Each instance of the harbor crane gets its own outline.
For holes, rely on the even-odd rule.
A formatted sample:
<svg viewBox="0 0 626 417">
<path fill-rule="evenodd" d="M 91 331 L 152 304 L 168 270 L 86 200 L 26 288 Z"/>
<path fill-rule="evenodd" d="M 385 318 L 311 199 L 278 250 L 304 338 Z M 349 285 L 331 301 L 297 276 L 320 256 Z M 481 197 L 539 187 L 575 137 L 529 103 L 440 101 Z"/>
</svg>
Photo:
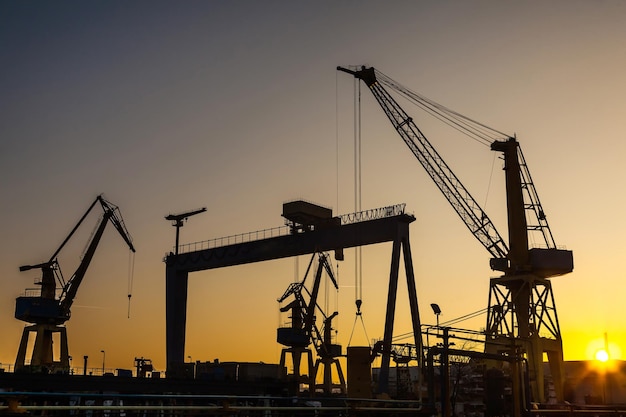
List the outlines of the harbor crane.
<svg viewBox="0 0 626 417">
<path fill-rule="evenodd" d="M 33 324 L 24 328 L 15 364 L 16 372 L 24 369 L 30 333 L 35 333 L 35 340 L 30 363 L 31 370 L 51 371 L 56 370 L 67 371 L 69 367 L 69 355 L 66 329 L 64 325 L 70 318 L 72 305 L 106 227 L 109 222 L 115 227 L 132 252 L 136 252 L 131 237 L 124 223 L 118 207 L 109 202 L 99 195 L 78 222 L 48 261 L 39 264 L 20 266 L 19 271 L 28 271 L 34 269 L 41 269 L 42 273 L 41 281 L 36 283 L 41 287 L 38 294 L 36 289 L 27 290 L 26 295 L 16 298 L 15 318 Z M 104 212 L 88 243 L 80 264 L 69 280 L 64 280 L 57 257 L 91 211 L 99 203 Z M 53 355 L 53 334 L 60 334 L 60 360 L 55 362 Z"/>
<path fill-rule="evenodd" d="M 337 387 L 345 394 L 345 382 L 339 362 L 336 358 L 341 355 L 341 346 L 331 343 L 331 321 L 338 313 L 336 312 L 328 316 L 322 311 L 317 302 L 323 272 L 326 272 L 335 289 L 339 289 L 327 255 L 323 253 L 314 253 L 309 263 L 303 281 L 291 283 L 282 296 L 278 300 L 279 304 L 292 296 L 293 300 L 279 309 L 283 312 L 291 311 L 291 325 L 287 327 L 281 327 L 277 329 L 277 342 L 287 347 L 282 350 L 280 362 L 281 367 L 285 366 L 287 353 L 291 355 L 293 364 L 293 377 L 298 383 L 302 382 L 308 384 L 311 395 L 315 390 L 317 373 L 322 364 L 324 367 L 322 388 L 326 394 L 331 394 L 333 388 L 331 367 L 335 364 L 340 383 Z M 318 263 L 311 291 L 304 286 L 316 256 Z M 318 309 L 324 317 L 324 329 L 322 334 L 316 323 L 316 313 Z M 308 373 L 304 375 L 300 375 L 300 367 L 303 356 L 306 356 Z M 313 365 L 312 351 L 308 348 L 313 343 L 318 356 L 317 362 Z M 305 292 L 308 296 L 308 302 L 305 296 Z"/>
<path fill-rule="evenodd" d="M 521 354 L 527 358 L 533 401 L 543 402 L 545 398 L 544 387 L 543 355 L 547 354 L 558 400 L 563 400 L 563 354 L 562 341 L 551 284 L 548 278 L 568 273 L 573 270 L 573 256 L 571 251 L 557 248 L 521 149 L 517 140 L 450 110 L 404 87 L 374 68 L 362 66 L 354 69 L 337 67 L 337 70 L 347 73 L 364 82 L 370 90 L 395 129 L 468 228 L 492 256 L 490 263 L 491 269 L 502 272 L 502 276 L 491 279 L 486 334 L 486 351 L 492 353 Z M 506 185 L 508 232 L 508 246 L 504 241 L 489 218 L 407 113 L 389 93 L 385 87 L 389 88 L 444 122 L 472 137 L 489 142 L 492 150 L 503 154 Z M 529 247 L 529 237 L 538 235 L 544 247 Z M 519 375 L 513 375 L 514 380 L 519 380 Z"/>
</svg>

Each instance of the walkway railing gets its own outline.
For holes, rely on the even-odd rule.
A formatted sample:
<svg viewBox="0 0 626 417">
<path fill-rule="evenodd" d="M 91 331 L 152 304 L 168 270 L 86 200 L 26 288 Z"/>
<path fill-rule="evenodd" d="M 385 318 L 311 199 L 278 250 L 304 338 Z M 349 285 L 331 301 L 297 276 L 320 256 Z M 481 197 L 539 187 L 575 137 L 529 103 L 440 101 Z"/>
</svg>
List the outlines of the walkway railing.
<svg viewBox="0 0 626 417">
<path fill-rule="evenodd" d="M 106 417 L 121 416 L 222 416 L 270 417 L 307 416 L 315 417 L 328 416 L 378 416 L 416 414 L 421 410 L 421 404 L 416 401 L 405 400 L 401 401 L 360 399 L 332 398 L 321 399 L 311 398 L 255 396 L 183 395 L 145 395 L 68 393 L 0 392 L 0 415 L 18 415 L 22 413 L 29 415 L 64 416 L 102 416 Z"/>
</svg>

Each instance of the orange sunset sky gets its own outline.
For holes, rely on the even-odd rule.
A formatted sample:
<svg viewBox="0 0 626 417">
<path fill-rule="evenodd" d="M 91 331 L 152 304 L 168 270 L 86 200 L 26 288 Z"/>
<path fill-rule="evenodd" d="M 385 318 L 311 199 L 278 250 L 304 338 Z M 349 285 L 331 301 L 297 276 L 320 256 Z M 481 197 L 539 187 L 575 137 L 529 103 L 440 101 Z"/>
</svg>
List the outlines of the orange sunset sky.
<svg viewBox="0 0 626 417">
<path fill-rule="evenodd" d="M 182 244 L 283 225 L 282 202 L 302 198 L 332 208 L 335 214 L 354 212 L 353 77 L 336 71 L 336 65 L 371 65 L 413 90 L 500 131 L 517 135 L 558 245 L 574 251 L 574 273 L 552 279 L 566 360 L 592 359 L 607 334 L 613 359 L 626 356 L 624 244 L 626 76 L 626 3 L 622 1 L 316 1 L 64 1 L 0 1 L 0 6 L 0 42 L 3 62 L 0 80 L 0 364 L 13 364 L 24 324 L 13 318 L 15 299 L 39 277 L 37 271 L 18 272 L 18 266 L 46 261 L 99 193 L 120 207 L 137 249 L 131 286 L 128 249 L 113 228 L 108 228 L 77 296 L 67 328 L 74 367 L 85 354 L 94 368 L 100 366 L 104 349 L 107 368 L 131 368 L 135 357 L 151 358 L 157 370 L 165 369 L 165 254 L 173 249 L 175 230 L 163 216 L 207 206 L 207 212 L 190 219 L 181 230 Z M 443 322 L 487 307 L 490 257 L 462 223 L 387 120 L 368 90 L 362 88 L 362 205 L 364 209 L 403 203 L 417 219 L 411 226 L 411 242 L 422 323 L 436 322 L 429 303 L 441 305 Z M 186 358 L 278 362 L 281 348 L 275 341 L 276 327 L 284 323 L 276 300 L 291 281 L 302 278 L 308 256 L 196 273 L 190 275 Z M 382 335 L 392 244 L 363 247 L 363 328 L 358 325 L 350 341 L 355 315 L 355 265 L 353 249 L 339 266 L 340 292 L 329 291 L 322 300 L 340 313 L 335 322 L 338 343 L 360 345 Z M 405 108 L 506 237 L 503 165 L 489 149 L 448 130 L 409 107 Z M 93 216 L 58 258 L 65 277 L 70 276 L 98 218 Z M 395 334 L 410 332 L 406 288 L 401 284 Z M 459 325 L 477 330 L 485 326 L 485 315 Z"/>
</svg>

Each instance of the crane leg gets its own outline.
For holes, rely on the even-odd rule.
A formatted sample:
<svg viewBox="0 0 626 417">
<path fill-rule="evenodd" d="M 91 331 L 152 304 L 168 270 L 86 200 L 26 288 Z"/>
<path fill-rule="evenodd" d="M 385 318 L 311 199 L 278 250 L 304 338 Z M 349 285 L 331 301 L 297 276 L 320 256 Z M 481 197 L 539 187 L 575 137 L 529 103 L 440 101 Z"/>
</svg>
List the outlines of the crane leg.
<svg viewBox="0 0 626 417">
<path fill-rule="evenodd" d="M 16 371 L 18 371 L 24 368 L 26 359 L 26 354 L 30 332 L 34 330 L 33 327 L 35 326 L 29 326 L 24 328 L 16 359 L 15 365 L 14 367 Z"/>
</svg>

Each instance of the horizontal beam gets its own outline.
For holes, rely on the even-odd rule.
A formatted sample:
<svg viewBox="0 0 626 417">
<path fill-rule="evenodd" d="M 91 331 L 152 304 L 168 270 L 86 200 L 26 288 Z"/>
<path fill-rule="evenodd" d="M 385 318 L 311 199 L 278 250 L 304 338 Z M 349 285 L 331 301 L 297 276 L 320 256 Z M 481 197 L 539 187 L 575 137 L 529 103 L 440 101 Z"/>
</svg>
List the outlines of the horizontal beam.
<svg viewBox="0 0 626 417">
<path fill-rule="evenodd" d="M 165 259 L 168 269 L 172 269 L 182 272 L 192 272 L 296 256 L 317 252 L 348 248 L 392 241 L 398 236 L 398 227 L 406 226 L 415 220 L 414 216 L 406 214 L 401 215 L 354 223 L 329 227 L 317 230 L 253 241 L 234 244 L 175 255 L 170 253 Z"/>
</svg>

